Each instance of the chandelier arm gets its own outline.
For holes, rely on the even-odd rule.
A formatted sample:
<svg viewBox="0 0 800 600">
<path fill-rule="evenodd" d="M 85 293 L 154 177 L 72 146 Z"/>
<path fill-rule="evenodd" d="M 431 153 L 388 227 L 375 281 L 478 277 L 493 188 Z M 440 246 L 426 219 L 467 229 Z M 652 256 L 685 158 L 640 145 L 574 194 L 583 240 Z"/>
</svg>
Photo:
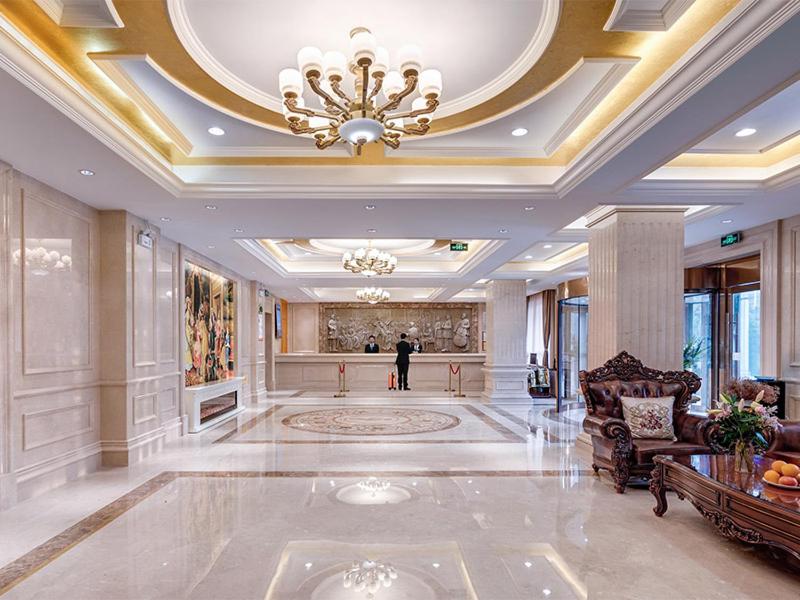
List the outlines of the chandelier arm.
<svg viewBox="0 0 800 600">
<path fill-rule="evenodd" d="M 329 80 L 331 87 L 336 94 L 343 100 L 350 105 L 353 101 L 346 93 L 341 90 L 340 84 L 340 80 Z"/>
<path fill-rule="evenodd" d="M 321 88 L 317 77 L 310 76 L 306 78 L 313 91 L 319 96 L 325 100 L 326 107 L 330 109 L 336 108 L 341 113 L 348 114 L 348 109 L 344 107 L 331 96 Z"/>
<path fill-rule="evenodd" d="M 380 138 L 384 143 L 385 144 L 393 149 L 398 149 L 401 143 L 397 140 L 386 136 L 387 135 L 382 135 Z"/>
<path fill-rule="evenodd" d="M 403 99 L 409 95 L 415 90 L 417 82 L 417 75 L 409 75 L 406 79 L 406 86 L 402 91 L 397 94 L 388 102 L 379 108 L 376 112 L 381 118 L 386 111 L 395 109 L 399 106 Z"/>
<path fill-rule="evenodd" d="M 338 125 L 339 123 L 339 116 L 328 113 L 315 110 L 304 107 L 298 107 L 294 98 L 286 98 L 284 103 L 293 113 L 302 114 L 308 116 L 324 118 L 334 122 Z"/>
<path fill-rule="evenodd" d="M 375 83 L 371 92 L 367 100 L 371 100 L 376 97 L 379 92 L 381 91 L 383 82 L 383 76 L 377 76 L 373 78 L 375 79 Z"/>
<path fill-rule="evenodd" d="M 296 134 L 302 134 L 315 133 L 323 131 L 329 131 L 332 127 L 321 127 L 313 128 L 301 125 L 298 121 L 297 123 L 290 123 L 289 127 L 292 132 Z"/>
<path fill-rule="evenodd" d="M 338 141 L 341 137 L 337 134 L 331 135 L 326 138 L 322 139 L 317 139 L 316 143 L 316 147 L 321 150 L 329 147 Z"/>
<path fill-rule="evenodd" d="M 414 118 L 421 115 L 433 113 L 439 107 L 439 102 L 437 98 L 428 98 L 426 108 L 389 115 L 385 117 L 386 122 L 394 118 Z"/>
</svg>

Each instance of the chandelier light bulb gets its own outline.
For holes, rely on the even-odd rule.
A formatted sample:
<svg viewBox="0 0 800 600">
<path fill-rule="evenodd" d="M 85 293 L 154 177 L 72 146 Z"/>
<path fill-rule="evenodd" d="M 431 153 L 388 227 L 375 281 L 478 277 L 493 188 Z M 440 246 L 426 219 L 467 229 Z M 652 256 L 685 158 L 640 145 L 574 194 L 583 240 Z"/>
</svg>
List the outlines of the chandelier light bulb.
<svg viewBox="0 0 800 600">
<path fill-rule="evenodd" d="M 371 65 L 375 60 L 377 45 L 376 37 L 368 30 L 364 28 L 356 28 L 351 33 L 350 49 L 354 64 L 355 63 L 360 65 L 365 63 Z"/>
<path fill-rule="evenodd" d="M 440 96 L 442 91 L 442 77 L 441 72 L 435 69 L 426 69 L 420 73 L 419 80 L 419 85 L 420 95 L 423 97 L 431 96 L 436 97 Z"/>
<path fill-rule="evenodd" d="M 321 50 L 315 47 L 309 46 L 301 49 L 298 53 L 297 58 L 298 66 L 304 77 L 308 77 L 310 73 L 321 74 L 323 69 L 322 65 L 323 61 L 323 56 Z"/>
<path fill-rule="evenodd" d="M 378 75 L 385 75 L 389 69 L 390 60 L 388 49 L 378 46 L 375 51 L 375 59 L 372 68 L 372 72 L 373 76 Z"/>
<path fill-rule="evenodd" d="M 427 106 L 427 102 L 426 98 L 422 97 L 417 97 L 412 103 L 412 111 L 424 110 Z M 414 119 L 417 124 L 429 124 L 432 120 L 432 116 L 429 112 L 428 114 L 417 115 Z"/>
<path fill-rule="evenodd" d="M 391 99 L 391 97 L 401 92 L 405 86 L 404 80 L 401 74 L 397 71 L 389 71 L 385 76 L 383 82 L 383 92 L 386 99 Z"/>
<path fill-rule="evenodd" d="M 344 76 L 347 70 L 347 59 L 343 53 L 336 51 L 329 51 L 324 54 L 322 64 L 325 77 L 330 80 L 336 79 L 341 80 Z"/>
<path fill-rule="evenodd" d="M 279 76 L 279 85 L 280 91 L 283 97 L 298 97 L 302 95 L 303 89 L 303 76 L 297 69 L 287 68 L 280 71 Z"/>
<path fill-rule="evenodd" d="M 400 65 L 400 71 L 405 77 L 409 74 L 418 74 L 422 69 L 422 52 L 418 45 L 408 44 L 400 48 L 398 55 L 398 62 Z"/>
</svg>

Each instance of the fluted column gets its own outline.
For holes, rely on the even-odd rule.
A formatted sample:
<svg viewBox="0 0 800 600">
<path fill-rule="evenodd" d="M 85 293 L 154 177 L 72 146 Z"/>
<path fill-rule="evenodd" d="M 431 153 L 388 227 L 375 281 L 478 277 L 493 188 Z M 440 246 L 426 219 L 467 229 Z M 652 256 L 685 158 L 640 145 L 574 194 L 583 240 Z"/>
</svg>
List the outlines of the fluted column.
<svg viewBox="0 0 800 600">
<path fill-rule="evenodd" d="M 664 370 L 681 369 L 683 340 L 683 262 L 684 228 L 683 209 L 648 207 L 618 207 L 598 210 L 589 220 L 590 237 L 589 246 L 589 368 L 598 367 L 622 350 L 628 351 L 648 366 Z"/>
<path fill-rule="evenodd" d="M 484 398 L 491 400 L 506 399 L 529 399 L 527 384 L 527 360 L 525 348 L 526 330 L 526 282 L 522 280 L 494 280 L 489 283 L 487 292 L 486 317 L 487 356 L 484 371 Z"/>
</svg>

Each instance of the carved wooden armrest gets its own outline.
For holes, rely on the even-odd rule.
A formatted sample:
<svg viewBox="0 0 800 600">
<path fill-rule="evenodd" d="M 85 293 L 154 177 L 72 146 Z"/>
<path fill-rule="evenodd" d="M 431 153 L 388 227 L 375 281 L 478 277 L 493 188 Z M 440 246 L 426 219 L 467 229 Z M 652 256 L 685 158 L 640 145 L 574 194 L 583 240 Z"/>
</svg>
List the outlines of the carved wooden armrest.
<svg viewBox="0 0 800 600">
<path fill-rule="evenodd" d="M 611 439 L 623 440 L 630 444 L 631 436 L 630 428 L 624 420 L 617 418 L 602 418 L 594 416 L 588 416 L 584 419 L 583 426 L 585 431 L 589 434 Z"/>
<path fill-rule="evenodd" d="M 676 419 L 677 430 L 676 433 L 679 441 L 702 445 L 710 446 L 710 429 L 714 424 L 713 420 L 706 416 L 684 413 L 678 415 Z"/>
</svg>

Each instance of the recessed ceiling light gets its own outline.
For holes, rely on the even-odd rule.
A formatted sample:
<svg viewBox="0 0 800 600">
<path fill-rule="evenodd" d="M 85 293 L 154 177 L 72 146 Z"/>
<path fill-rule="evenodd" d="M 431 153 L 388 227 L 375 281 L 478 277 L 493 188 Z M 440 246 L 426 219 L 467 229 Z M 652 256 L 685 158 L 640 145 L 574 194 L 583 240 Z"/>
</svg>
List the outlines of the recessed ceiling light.
<svg viewBox="0 0 800 600">
<path fill-rule="evenodd" d="M 95 172 L 91 170 L 87 169 L 81 169 L 80 168 L 79 173 L 84 176 L 94 176 Z"/>
<path fill-rule="evenodd" d="M 532 255 L 526 255 L 525 258 L 527 260 L 531 260 L 533 258 Z"/>
<path fill-rule="evenodd" d="M 236 233 L 243 233 L 244 231 L 243 229 L 239 228 L 235 228 L 234 231 Z"/>
<path fill-rule="evenodd" d="M 435 252 L 434 255 L 437 256 L 441 256 L 442 253 L 440 252 Z"/>
<path fill-rule="evenodd" d="M 376 233 L 377 230 L 373 228 L 371 228 L 366 230 L 368 231 L 366 232 L 371 233 Z"/>
<path fill-rule="evenodd" d="M 506 228 L 501 228 L 497 231 L 500 233 L 508 233 L 508 229 Z"/>
<path fill-rule="evenodd" d="M 215 245 L 208 245 L 207 247 L 210 249 L 214 249 L 215 247 Z"/>
<path fill-rule="evenodd" d="M 163 222 L 170 222 L 171 220 L 171 218 L 169 217 L 162 217 L 159 219 Z"/>
<path fill-rule="evenodd" d="M 517 128 L 511 131 L 512 136 L 519 137 L 526 135 L 529 131 L 525 128 Z"/>
<path fill-rule="evenodd" d="M 374 205 L 366 205 L 364 208 L 367 210 L 373 210 L 377 207 Z"/>
<path fill-rule="evenodd" d="M 720 222 L 723 224 L 730 224 L 734 221 L 731 219 L 725 219 Z"/>
<path fill-rule="evenodd" d="M 205 208 L 209 210 L 217 210 L 217 206 L 215 205 L 205 205 Z"/>
<path fill-rule="evenodd" d="M 310 256 L 311 254 L 312 253 L 307 251 L 303 254 L 306 256 Z"/>
<path fill-rule="evenodd" d="M 215 136 L 221 136 L 225 134 L 225 131 L 221 128 L 217 126 L 213 126 L 208 129 L 208 133 Z"/>
<path fill-rule="evenodd" d="M 737 137 L 747 137 L 752 135 L 756 133 L 758 131 L 754 128 L 743 128 L 735 133 L 736 138 Z"/>
<path fill-rule="evenodd" d="M 535 206 L 527 206 L 523 209 L 526 211 L 533 211 L 535 208 Z"/>
<path fill-rule="evenodd" d="M 545 249 L 551 249 L 553 247 L 552 244 L 544 244 L 543 247 Z"/>
</svg>

